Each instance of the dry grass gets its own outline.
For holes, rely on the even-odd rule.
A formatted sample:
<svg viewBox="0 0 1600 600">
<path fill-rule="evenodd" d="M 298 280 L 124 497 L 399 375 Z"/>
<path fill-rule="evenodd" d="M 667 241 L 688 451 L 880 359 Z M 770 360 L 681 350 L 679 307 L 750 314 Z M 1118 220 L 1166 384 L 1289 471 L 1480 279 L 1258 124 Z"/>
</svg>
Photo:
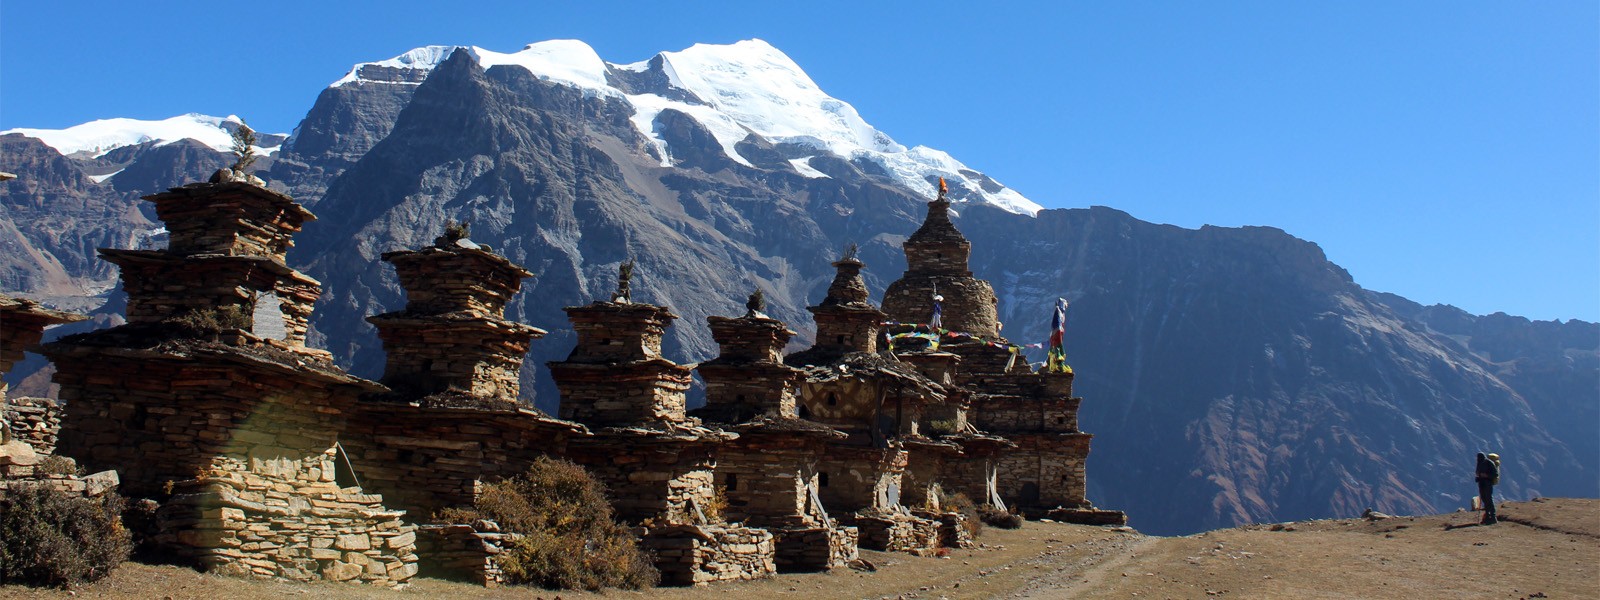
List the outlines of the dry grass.
<svg viewBox="0 0 1600 600">
<path fill-rule="evenodd" d="M 827 573 L 784 575 L 756 582 L 724 583 L 695 588 L 659 588 L 643 592 L 609 591 L 603 596 L 655 600 L 699 600 L 727 598 L 984 598 L 1007 597 L 1060 598 L 1524 598 L 1540 592 L 1550 597 L 1600 598 L 1600 500 L 1559 500 L 1504 504 L 1501 525 L 1475 527 L 1475 513 L 1457 513 L 1369 522 L 1361 520 L 1317 521 L 1292 525 L 1293 531 L 1254 526 L 1175 538 L 1161 538 L 1091 527 L 1032 521 L 1019 530 L 988 530 L 982 548 L 952 551 L 947 559 L 863 551 L 863 556 L 880 567 L 874 574 L 842 569 Z M 449 597 L 553 598 L 554 592 L 526 589 L 485 589 L 466 584 L 421 579 L 401 591 L 341 584 L 295 584 L 224 579 L 177 568 L 127 565 L 105 581 L 74 588 L 81 597 L 205 599 L 283 597 L 389 599 Z M 0 598 L 62 598 L 66 592 L 0 586 Z M 598 598 L 599 594 L 560 591 L 561 598 Z"/>
</svg>

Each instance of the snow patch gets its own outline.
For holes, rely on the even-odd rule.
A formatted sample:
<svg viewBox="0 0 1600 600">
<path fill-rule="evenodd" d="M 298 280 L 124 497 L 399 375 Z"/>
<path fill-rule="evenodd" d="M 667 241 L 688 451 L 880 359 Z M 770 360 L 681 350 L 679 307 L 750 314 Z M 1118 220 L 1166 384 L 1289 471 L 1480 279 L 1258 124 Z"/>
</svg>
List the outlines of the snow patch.
<svg viewBox="0 0 1600 600">
<path fill-rule="evenodd" d="M 384 67 L 430 71 L 444 61 L 459 46 L 440 46 L 436 45 L 417 48 L 390 59 L 356 64 L 347 75 L 331 84 L 330 87 L 340 87 L 346 84 L 361 81 L 378 84 L 380 81 L 361 79 L 360 74 L 362 68 L 369 65 Z M 382 81 L 381 83 L 416 84 L 411 82 L 394 82 Z"/>
<path fill-rule="evenodd" d="M 232 148 L 232 136 L 223 123 L 243 123 L 238 116 L 217 117 L 191 113 L 158 121 L 118 118 L 98 120 L 58 130 L 19 128 L 2 131 L 0 135 L 16 133 L 39 139 L 62 154 L 67 155 L 82 152 L 96 158 L 116 148 L 152 142 L 163 146 L 183 139 L 194 139 L 218 151 L 227 152 Z M 265 156 L 277 151 L 281 146 L 264 147 L 255 146 L 258 155 Z"/>
<path fill-rule="evenodd" d="M 812 167 L 808 162 L 813 157 L 806 157 L 802 158 L 792 159 L 788 162 L 802 175 L 809 178 L 831 178 L 830 176 Z"/>
<path fill-rule="evenodd" d="M 123 171 L 125 169 L 119 169 L 111 173 L 100 175 L 92 175 L 86 177 L 97 184 L 105 182 L 105 181 Z"/>
</svg>

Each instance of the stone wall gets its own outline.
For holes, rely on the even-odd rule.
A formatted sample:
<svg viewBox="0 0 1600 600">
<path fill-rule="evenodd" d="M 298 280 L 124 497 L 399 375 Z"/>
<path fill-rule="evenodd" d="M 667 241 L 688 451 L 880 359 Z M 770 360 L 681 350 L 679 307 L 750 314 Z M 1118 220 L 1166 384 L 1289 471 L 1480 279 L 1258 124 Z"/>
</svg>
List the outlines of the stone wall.
<svg viewBox="0 0 1600 600">
<path fill-rule="evenodd" d="M 9 438 L 27 443 L 41 454 L 54 454 L 61 422 L 61 409 L 58 403 L 53 400 L 44 398 L 11 398 L 5 400 L 3 406 L 4 416 L 0 421 L 4 423 L 9 432 Z"/>
<path fill-rule="evenodd" d="M 820 523 L 810 506 L 809 491 L 816 483 L 816 456 L 822 452 L 822 440 L 803 436 L 744 434 L 720 449 L 715 474 L 716 486 L 724 491 L 727 502 L 725 513 L 727 520 L 761 526 L 773 523 L 815 525 Z"/>
<path fill-rule="evenodd" d="M 939 522 L 914 516 L 906 513 L 882 513 L 878 514 L 852 516 L 846 522 L 859 529 L 859 546 L 867 549 L 896 552 L 906 552 L 924 556 L 933 554 L 939 546 Z"/>
<path fill-rule="evenodd" d="M 642 537 L 641 545 L 655 554 L 662 583 L 669 585 L 691 585 L 717 581 L 759 579 L 776 574 L 775 548 L 772 534 L 764 530 L 743 527 L 717 526 L 674 525 L 650 528 Z"/>
<path fill-rule="evenodd" d="M 849 562 L 858 558 L 859 529 L 853 527 L 775 528 L 771 530 L 775 538 L 776 564 L 779 572 L 802 572 L 819 571 L 846 566 Z"/>
<path fill-rule="evenodd" d="M 408 511 L 415 519 L 426 519 L 442 508 L 472 506 L 481 482 L 492 482 L 524 473 L 538 456 L 562 456 L 569 437 L 582 434 L 581 428 L 551 419 L 532 410 L 498 411 L 421 407 L 370 401 L 362 403 L 340 440 L 353 465 L 356 478 L 367 488 L 384 495 L 387 505 Z"/>
<path fill-rule="evenodd" d="M 937 546 L 947 548 L 973 548 L 976 544 L 966 524 L 968 517 L 958 512 L 923 510 L 914 510 L 912 512 L 914 516 L 937 523 Z"/>
<path fill-rule="evenodd" d="M 198 478 L 174 483 L 173 492 L 156 513 L 160 532 L 153 540 L 171 554 L 188 559 L 204 569 L 230 575 L 298 580 L 362 581 L 389 584 L 405 582 L 418 573 L 415 527 L 402 522 L 403 511 L 387 510 L 380 495 L 362 493 L 358 487 L 341 488 L 335 481 L 335 451 L 330 449 L 320 456 L 307 459 L 221 459 Z"/>
<path fill-rule="evenodd" d="M 137 497 L 159 497 L 168 481 L 188 480 L 211 466 L 220 457 L 298 458 L 319 455 L 334 445 L 361 388 L 349 376 L 300 372 L 228 349 L 207 350 L 197 345 L 193 352 L 171 353 L 122 349 L 101 353 L 96 349 L 57 344 L 48 349 L 57 366 L 55 381 L 61 385 L 60 398 L 67 406 L 60 438 L 61 451 L 93 470 L 116 469 L 121 473 L 126 494 Z"/>
<path fill-rule="evenodd" d="M 662 523 L 703 523 L 693 507 L 698 506 L 702 513 L 712 505 L 715 495 L 713 470 L 716 465 L 716 441 L 721 439 L 610 430 L 601 430 L 592 437 L 574 439 L 568 444 L 567 458 L 583 466 L 606 486 L 618 519 L 635 523 L 653 520 Z"/>
<path fill-rule="evenodd" d="M 907 466 L 908 454 L 905 450 L 894 448 L 853 447 L 834 444 L 829 446 L 818 462 L 818 493 L 824 505 L 834 514 L 871 509 L 886 509 L 898 504 L 903 472 Z"/>
<path fill-rule="evenodd" d="M 1077 414 L 1082 398 L 1039 397 L 1023 398 L 979 394 L 974 396 L 972 415 L 976 417 L 975 425 L 981 429 L 1005 435 L 1023 432 L 1043 432 L 1072 433 L 1078 431 L 1078 419 Z"/>
<path fill-rule="evenodd" d="M 1092 436 L 1088 434 L 1025 433 L 1007 435 L 1019 448 L 1004 453 L 998 461 L 1000 494 L 1009 505 L 1025 509 L 1065 507 L 1088 507 L 1085 492 L 1086 457 Z"/>
<path fill-rule="evenodd" d="M 72 459 L 36 452 L 34 447 L 20 440 L 0 443 L 0 492 L 9 488 L 25 486 L 48 486 L 67 493 L 89 497 L 96 497 L 116 489 L 120 479 L 115 471 L 104 471 L 81 477 L 77 475 L 77 465 Z"/>
<path fill-rule="evenodd" d="M 421 558 L 421 573 L 425 576 L 467 581 L 488 587 L 496 587 L 509 582 L 496 558 L 521 535 L 500 532 L 498 526 L 489 521 L 480 521 L 476 524 L 420 525 L 417 532 L 417 552 Z"/>
<path fill-rule="evenodd" d="M 562 395 L 559 412 L 562 419 L 594 426 L 630 425 L 646 422 L 667 422 L 680 423 L 686 420 L 686 393 L 692 382 L 691 370 L 661 358 L 638 362 L 606 365 L 565 362 L 553 362 L 548 365 Z"/>
</svg>

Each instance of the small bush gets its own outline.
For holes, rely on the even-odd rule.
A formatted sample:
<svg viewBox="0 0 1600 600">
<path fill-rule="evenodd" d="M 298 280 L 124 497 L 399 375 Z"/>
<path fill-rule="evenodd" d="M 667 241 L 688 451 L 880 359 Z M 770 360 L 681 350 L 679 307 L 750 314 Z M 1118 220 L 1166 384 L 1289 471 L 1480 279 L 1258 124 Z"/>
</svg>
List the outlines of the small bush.
<svg viewBox="0 0 1600 600">
<path fill-rule="evenodd" d="M 713 496 L 706 506 L 702 507 L 702 511 L 704 515 L 709 522 L 716 523 L 723 522 L 728 506 L 727 486 L 715 486 Z"/>
<path fill-rule="evenodd" d="M 938 435 L 945 435 L 952 434 L 957 432 L 956 419 L 944 419 L 942 420 L 932 420 L 928 422 L 928 428 L 931 433 Z"/>
<path fill-rule="evenodd" d="M 18 584 L 61 587 L 102 578 L 128 557 L 131 550 L 130 534 L 122 527 L 119 517 L 123 502 L 115 493 L 95 499 L 86 499 L 46 486 L 26 486 L 0 492 L 0 584 Z"/>
<path fill-rule="evenodd" d="M 485 487 L 472 509 L 446 509 L 438 517 L 455 523 L 484 519 L 495 520 L 505 532 L 523 535 L 497 558 L 500 567 L 511 581 L 550 588 L 597 590 L 607 587 L 637 589 L 655 586 L 660 576 L 629 530 L 614 520 L 603 486 L 585 470 L 572 462 L 541 457 L 522 475 Z"/>
<path fill-rule="evenodd" d="M 52 475 L 82 475 L 81 469 L 72 458 L 52 454 L 40 460 L 36 467 L 36 471 L 43 474 Z"/>
<path fill-rule="evenodd" d="M 965 518 L 963 525 L 974 540 L 980 535 L 985 524 L 980 517 L 979 508 L 970 498 L 963 493 L 945 494 L 942 489 L 939 489 L 941 509 L 947 512 L 956 512 L 962 514 Z"/>
<path fill-rule="evenodd" d="M 187 332 L 194 334 L 212 333 L 232 329 L 249 329 L 251 325 L 251 316 L 242 305 L 229 305 L 216 308 L 197 309 L 166 320 L 165 322 Z"/>
<path fill-rule="evenodd" d="M 1003 529 L 1019 529 L 1024 521 L 1021 515 L 998 509 L 988 505 L 983 505 L 976 508 L 981 521 L 988 525 Z"/>
</svg>

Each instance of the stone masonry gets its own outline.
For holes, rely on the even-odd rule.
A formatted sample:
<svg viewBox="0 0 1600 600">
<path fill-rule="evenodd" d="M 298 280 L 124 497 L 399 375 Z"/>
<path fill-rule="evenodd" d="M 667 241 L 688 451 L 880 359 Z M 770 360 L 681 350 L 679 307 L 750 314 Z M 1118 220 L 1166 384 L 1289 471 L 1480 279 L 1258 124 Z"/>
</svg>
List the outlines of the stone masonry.
<svg viewBox="0 0 1600 600">
<path fill-rule="evenodd" d="M 67 408 L 60 437 L 60 450 L 91 468 L 119 471 L 127 494 L 157 501 L 156 530 L 141 532 L 170 554 L 217 572 L 288 579 L 358 580 L 387 584 L 405 582 L 417 573 L 413 526 L 360 487 L 339 440 L 362 395 L 387 391 L 383 386 L 345 374 L 331 363 L 326 352 L 304 347 L 307 320 L 320 286 L 282 263 L 292 235 L 313 216 L 287 197 L 246 182 L 193 184 L 148 197 L 172 234 L 168 249 L 151 251 L 101 250 L 103 257 L 122 267 L 122 284 L 128 295 L 128 325 L 63 338 L 43 347 L 57 368 L 55 379 Z"/>
<path fill-rule="evenodd" d="M 0 494 L 11 488 L 27 486 L 48 486 L 70 494 L 96 497 L 115 490 L 120 482 L 116 471 L 103 471 L 81 477 L 77 475 L 78 465 L 70 458 L 54 455 L 60 419 L 58 405 L 49 399 L 8 398 L 6 386 L 0 378 Z M 41 339 L 45 328 L 51 325 L 81 321 L 83 316 L 47 309 L 29 300 L 0 295 L 0 376 L 4 375 L 24 353 Z"/>
<path fill-rule="evenodd" d="M 619 288 L 610 300 L 566 309 L 579 341 L 567 361 L 549 363 L 551 373 L 563 396 L 561 415 L 593 429 L 593 436 L 571 440 L 567 448 L 568 457 L 585 467 L 606 484 L 619 518 L 641 524 L 643 545 L 653 551 L 664 583 L 693 584 L 717 580 L 762 578 L 774 574 L 776 566 L 771 532 L 728 524 L 720 511 L 714 472 L 720 447 L 740 435 L 700 424 L 700 419 L 687 416 L 684 395 L 690 384 L 690 370 L 661 357 L 660 344 L 665 328 L 675 316 L 664 307 L 630 301 L 627 285 L 632 263 L 625 263 L 619 278 Z"/>
<path fill-rule="evenodd" d="M 958 400 L 932 410 L 949 431 L 941 438 L 960 447 L 960 451 L 918 461 L 913 470 L 918 486 L 939 484 L 997 506 L 1010 505 L 1036 515 L 1054 508 L 1074 510 L 1064 520 L 1102 523 L 1125 519 L 1115 511 L 1095 511 L 1085 496 L 1085 464 L 1091 436 L 1077 429 L 1077 411 L 1082 399 L 1071 397 L 1071 374 L 1033 373 L 1007 340 L 1000 337 L 995 296 L 989 284 L 972 276 L 967 263 L 971 246 L 949 219 L 949 201 L 941 194 L 929 204 L 926 221 L 904 244 L 909 267 L 903 277 L 889 286 L 884 299 L 885 312 L 905 330 L 928 323 L 935 301 L 942 307 L 942 330 L 936 334 L 949 341 L 938 346 L 913 344 L 900 352 L 904 359 L 952 389 Z M 960 357 L 956 362 L 932 357 L 945 352 Z"/>
<path fill-rule="evenodd" d="M 846 434 L 798 416 L 797 395 L 805 371 L 781 363 L 781 349 L 795 333 L 763 313 L 759 292 L 747 303 L 747 314 L 737 318 L 708 316 L 714 339 L 722 346 L 720 356 L 697 367 L 707 387 L 707 405 L 696 413 L 740 435 L 720 448 L 715 484 L 726 499 L 725 518 L 769 529 L 777 539 L 776 564 L 781 571 L 809 571 L 840 567 L 857 557 L 854 528 L 837 528 L 818 495 L 817 466 L 828 442 L 846 439 Z"/>
</svg>

